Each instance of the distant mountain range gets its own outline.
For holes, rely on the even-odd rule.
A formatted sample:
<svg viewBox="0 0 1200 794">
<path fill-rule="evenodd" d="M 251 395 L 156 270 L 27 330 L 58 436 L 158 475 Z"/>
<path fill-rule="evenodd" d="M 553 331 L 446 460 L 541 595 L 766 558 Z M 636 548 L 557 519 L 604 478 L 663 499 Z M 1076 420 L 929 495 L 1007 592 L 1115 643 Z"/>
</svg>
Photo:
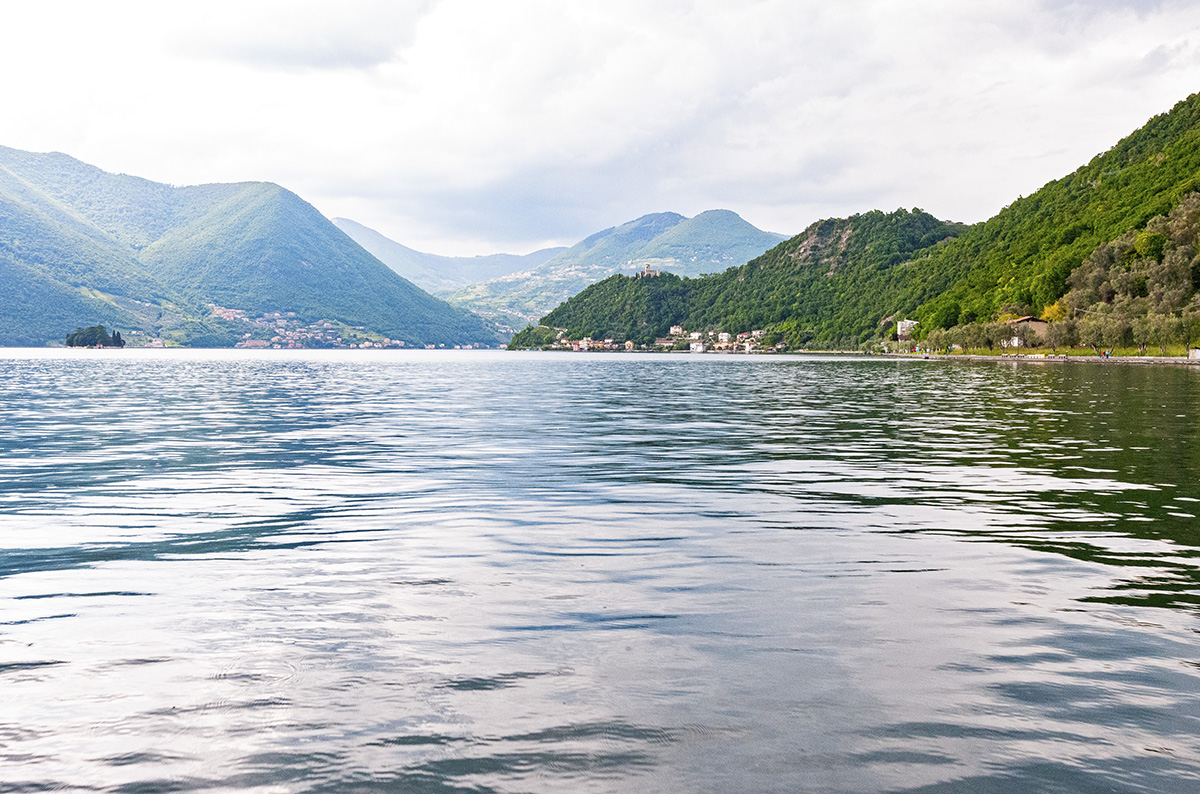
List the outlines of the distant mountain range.
<svg viewBox="0 0 1200 794">
<path fill-rule="evenodd" d="M 421 252 L 403 245 L 368 227 L 346 218 L 334 218 L 333 223 L 365 249 L 401 276 L 435 295 L 445 295 L 468 285 L 535 268 L 566 249 L 562 247 L 546 248 L 524 255 L 502 253 L 470 257 L 453 257 Z"/>
<path fill-rule="evenodd" d="M 720 271 L 748 261 L 785 239 L 784 235 L 759 230 L 730 210 L 710 210 L 690 218 L 673 212 L 650 214 L 592 235 L 535 267 L 461 288 L 447 295 L 448 301 L 518 330 L 589 285 L 618 272 L 632 273 L 647 266 L 683 276 Z"/>
<path fill-rule="evenodd" d="M 327 343 L 342 332 L 343 338 L 389 338 L 410 344 L 495 344 L 499 337 L 478 317 L 432 296 L 389 269 L 299 197 L 278 185 L 258 182 L 174 187 L 127 175 L 111 174 L 61 153 L 39 154 L 0 147 L 0 345 L 42 345 L 62 338 L 77 327 L 100 323 L 122 330 L 128 340 L 158 336 L 181 344 L 225 346 L 245 337 L 276 337 L 286 325 L 290 341 L 313 340 Z M 320 339 L 302 329 L 315 323 L 325 329 Z M 278 314 L 269 324 L 252 320 Z"/>
</svg>

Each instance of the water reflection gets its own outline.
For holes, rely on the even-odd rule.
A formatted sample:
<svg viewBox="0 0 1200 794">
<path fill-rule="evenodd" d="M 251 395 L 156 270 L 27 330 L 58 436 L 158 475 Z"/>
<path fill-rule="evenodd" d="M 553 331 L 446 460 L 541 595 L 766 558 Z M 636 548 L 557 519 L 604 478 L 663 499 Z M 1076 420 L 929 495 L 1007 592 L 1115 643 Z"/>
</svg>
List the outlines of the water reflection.
<svg viewBox="0 0 1200 794">
<path fill-rule="evenodd" d="M 1109 366 L 1001 366 L 912 361 L 487 354 L 278 354 L 106 351 L 10 355 L 0 363 L 0 787 L 21 792 L 57 787 L 106 790 L 727 791 L 986 791 L 1191 790 L 1200 769 L 1196 549 L 1198 372 Z"/>
</svg>

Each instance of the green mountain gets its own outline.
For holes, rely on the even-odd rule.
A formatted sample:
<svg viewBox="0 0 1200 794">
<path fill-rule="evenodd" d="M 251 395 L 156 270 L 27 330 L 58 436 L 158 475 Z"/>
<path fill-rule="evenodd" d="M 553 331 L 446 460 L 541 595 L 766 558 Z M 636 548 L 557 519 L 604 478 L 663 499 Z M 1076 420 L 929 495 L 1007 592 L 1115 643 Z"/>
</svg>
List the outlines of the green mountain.
<svg viewBox="0 0 1200 794">
<path fill-rule="evenodd" d="M 177 188 L 126 175 L 111 174 L 62 154 L 39 154 L 0 148 L 0 345 L 40 345 L 60 340 L 75 327 L 99 324 L 135 332 L 131 338 L 161 336 L 183 344 L 231 345 L 247 333 L 264 334 L 248 319 L 274 311 L 287 315 L 293 325 L 324 321 L 415 344 L 494 343 L 497 338 L 478 318 L 433 297 L 396 275 L 293 193 L 270 183 L 216 184 Z M 246 319 L 237 319 L 217 308 L 242 312 Z"/>
<path fill-rule="evenodd" d="M 109 327 L 139 328 L 148 320 L 146 308 L 133 297 L 155 304 L 166 302 L 167 291 L 147 270 L 130 247 L 114 239 L 72 207 L 59 202 L 16 175 L 8 163 L 22 164 L 35 156 L 0 147 L 0 319 L 0 345 L 40 346 L 51 340 L 60 341 L 78 325 L 104 324 Z M 148 313 L 158 315 L 157 308 Z"/>
<path fill-rule="evenodd" d="M 496 254 L 468 257 L 451 257 L 421 252 L 398 243 L 372 229 L 349 219 L 335 218 L 333 223 L 365 249 L 404 278 L 435 295 L 444 295 L 467 285 L 535 268 L 566 249 L 562 247 L 542 249 L 526 255 Z"/>
<path fill-rule="evenodd" d="M 989 320 L 1007 313 L 1040 314 L 1066 294 L 1071 275 L 1096 248 L 1157 223 L 1200 186 L 1200 95 L 1191 96 L 1071 174 L 1050 183 L 1031 196 L 1018 199 L 989 220 L 969 227 L 942 222 L 920 211 L 875 212 L 819 222 L 747 264 L 707 278 L 675 280 L 613 278 L 587 289 L 541 320 L 547 326 L 570 329 L 567 333 L 643 341 L 676 323 L 692 330 L 715 329 L 737 332 L 759 329 L 776 330 L 790 345 L 854 346 L 894 328 L 894 320 L 906 316 L 920 320 L 923 331 Z M 545 333 L 519 334 L 510 346 L 539 345 Z"/>
<path fill-rule="evenodd" d="M 696 276 L 723 271 L 729 267 L 745 263 L 786 238 L 785 235 L 760 230 L 730 210 L 717 209 L 706 211 L 676 224 L 650 240 L 638 251 L 633 260 L 635 268 L 637 262 L 660 262 L 661 268 L 682 276 Z"/>
<path fill-rule="evenodd" d="M 785 236 L 759 230 L 729 210 L 711 210 L 689 219 L 676 213 L 655 213 L 596 233 L 550 259 L 537 268 L 465 287 L 449 295 L 448 300 L 485 316 L 510 323 L 514 328 L 533 320 L 590 284 L 617 272 L 635 272 L 646 266 L 685 275 L 715 272 L 746 261 L 782 240 Z"/>
</svg>

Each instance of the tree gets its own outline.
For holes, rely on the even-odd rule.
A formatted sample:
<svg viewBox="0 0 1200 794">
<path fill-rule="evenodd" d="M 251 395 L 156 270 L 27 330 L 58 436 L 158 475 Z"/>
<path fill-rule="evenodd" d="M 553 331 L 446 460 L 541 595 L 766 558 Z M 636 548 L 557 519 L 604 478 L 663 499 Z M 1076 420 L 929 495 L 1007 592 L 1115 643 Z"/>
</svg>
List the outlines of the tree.
<svg viewBox="0 0 1200 794">
<path fill-rule="evenodd" d="M 983 326 L 977 323 L 972 323 L 962 327 L 961 335 L 962 343 L 965 352 L 982 347 L 985 343 L 985 336 Z"/>
<path fill-rule="evenodd" d="M 1184 330 L 1184 335 L 1185 344 L 1191 347 L 1194 341 L 1200 338 L 1200 311 L 1193 309 L 1189 309 L 1182 314 L 1182 323 Z"/>
<path fill-rule="evenodd" d="M 949 347 L 947 332 L 939 327 L 931 330 L 926 337 L 926 348 L 932 352 L 945 352 Z"/>
<path fill-rule="evenodd" d="M 1095 355 L 1100 355 L 1100 348 L 1104 343 L 1104 316 L 1094 313 L 1088 313 L 1077 323 L 1078 337 L 1080 342 L 1091 347 Z"/>
<path fill-rule="evenodd" d="M 1139 355 L 1144 356 L 1148 344 L 1152 341 L 1153 335 L 1153 323 L 1152 316 L 1148 315 L 1136 318 L 1132 322 L 1132 337 L 1139 350 Z"/>
<path fill-rule="evenodd" d="M 110 346 L 114 343 L 103 324 L 86 328 L 78 328 L 72 333 L 67 335 L 66 340 L 67 346 L 80 347 Z"/>
<path fill-rule="evenodd" d="M 1067 318 L 1069 314 L 1069 308 L 1061 299 L 1042 310 L 1041 318 L 1049 323 L 1053 323 L 1061 321 Z"/>
<path fill-rule="evenodd" d="M 1159 347 L 1161 355 L 1165 356 L 1167 345 L 1176 343 L 1183 338 L 1185 332 L 1183 321 L 1174 315 L 1154 314 L 1149 316 L 1150 323 L 1149 342 Z"/>
<path fill-rule="evenodd" d="M 1057 322 L 1053 322 L 1049 324 L 1046 330 L 1046 341 L 1052 348 L 1053 352 L 1057 352 L 1058 347 L 1068 347 L 1074 344 L 1076 339 L 1075 326 L 1074 322 L 1068 319 L 1064 319 Z"/>
<path fill-rule="evenodd" d="M 1114 311 L 1105 318 L 1102 327 L 1103 340 L 1106 346 L 1113 349 L 1126 345 L 1130 341 L 1131 333 L 1131 324 L 1128 318 L 1122 313 L 1118 311 Z"/>
<path fill-rule="evenodd" d="M 1012 337 L 1011 327 L 1006 323 L 997 322 L 987 324 L 983 329 L 984 340 L 990 350 L 998 346 L 1004 347 Z"/>
</svg>

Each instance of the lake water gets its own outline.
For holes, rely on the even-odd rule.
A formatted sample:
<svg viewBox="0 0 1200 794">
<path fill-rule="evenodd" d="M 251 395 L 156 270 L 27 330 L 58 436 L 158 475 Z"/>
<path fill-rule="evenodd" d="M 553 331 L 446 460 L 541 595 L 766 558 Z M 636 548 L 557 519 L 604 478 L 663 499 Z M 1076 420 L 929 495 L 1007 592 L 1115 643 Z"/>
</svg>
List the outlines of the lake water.
<svg viewBox="0 0 1200 794">
<path fill-rule="evenodd" d="M 0 791 L 544 792 L 1197 792 L 1200 779 L 1200 371 L 1103 365 L 1014 365 L 825 358 L 471 353 L 0 350 Z"/>
</svg>

